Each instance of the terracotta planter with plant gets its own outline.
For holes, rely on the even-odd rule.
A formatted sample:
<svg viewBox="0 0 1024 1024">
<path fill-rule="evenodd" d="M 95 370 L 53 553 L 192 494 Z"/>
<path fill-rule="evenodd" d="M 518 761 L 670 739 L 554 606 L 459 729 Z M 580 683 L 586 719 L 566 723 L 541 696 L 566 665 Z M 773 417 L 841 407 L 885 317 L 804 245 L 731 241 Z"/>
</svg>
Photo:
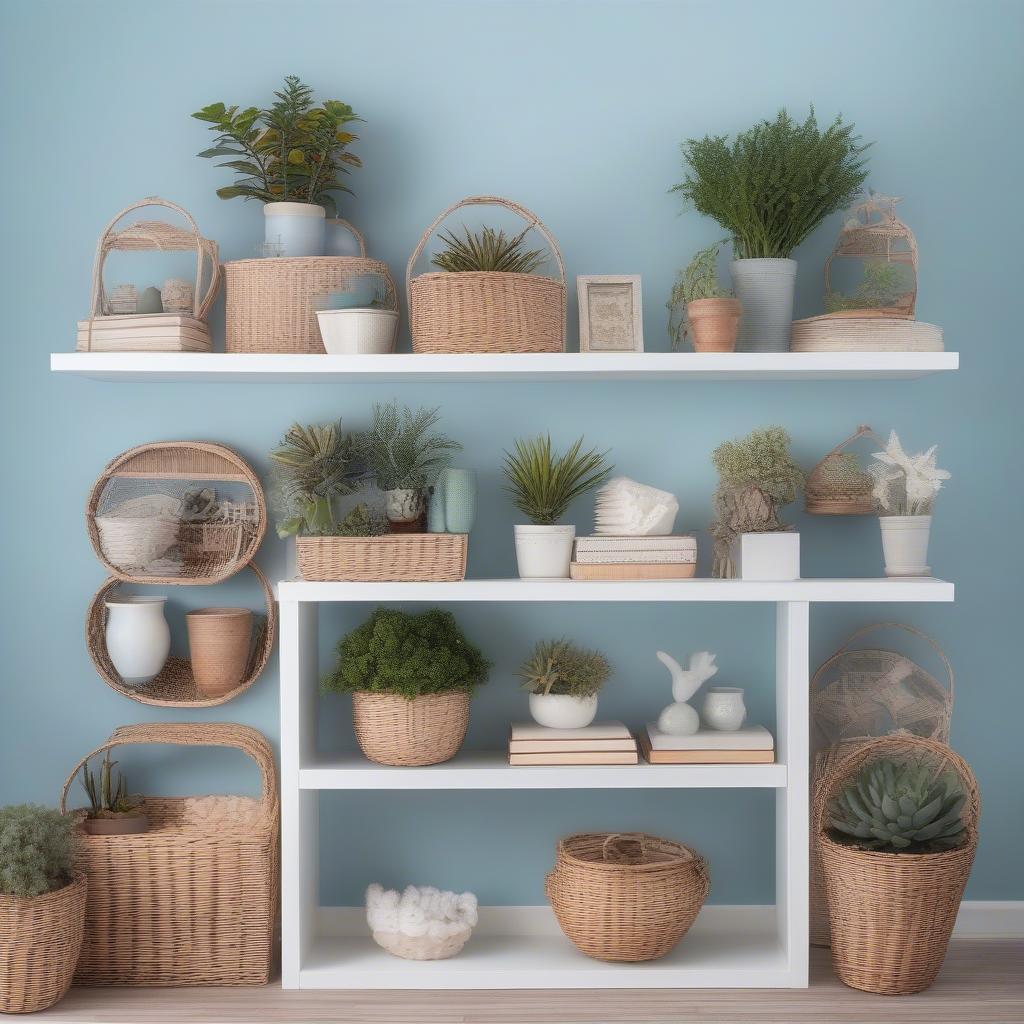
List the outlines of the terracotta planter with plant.
<svg viewBox="0 0 1024 1024">
<path fill-rule="evenodd" d="M 491 665 L 476 647 L 465 638 L 452 614 L 435 608 L 416 615 L 380 607 L 369 619 L 339 642 L 337 667 L 323 680 L 324 692 L 351 692 L 353 700 L 353 720 L 356 739 L 365 756 L 376 763 L 403 766 L 421 766 L 449 761 L 459 751 L 468 726 L 470 698 L 475 687 L 485 682 Z"/>
<path fill-rule="evenodd" d="M 531 715 L 539 725 L 557 729 L 583 728 L 591 724 L 596 715 L 599 691 L 607 680 L 611 670 L 608 660 L 600 651 L 582 649 L 565 640 L 549 640 L 539 642 L 519 670 L 523 688 L 529 692 L 529 706 Z"/>
<path fill-rule="evenodd" d="M 148 831 L 149 823 L 141 798 L 136 796 L 129 796 L 125 776 L 113 771 L 116 761 L 111 761 L 109 749 L 101 762 L 98 778 L 86 762 L 82 767 L 81 782 L 91 804 L 82 823 L 85 831 L 92 835 L 132 835 Z"/>
<path fill-rule="evenodd" d="M 716 263 L 722 241 L 697 252 L 684 271 L 680 272 L 667 305 L 670 312 L 669 330 L 674 348 L 679 348 L 687 335 L 691 335 L 694 352 L 731 352 L 735 350 L 737 333 L 741 312 L 740 304 L 731 291 L 722 287 L 717 276 Z"/>
</svg>

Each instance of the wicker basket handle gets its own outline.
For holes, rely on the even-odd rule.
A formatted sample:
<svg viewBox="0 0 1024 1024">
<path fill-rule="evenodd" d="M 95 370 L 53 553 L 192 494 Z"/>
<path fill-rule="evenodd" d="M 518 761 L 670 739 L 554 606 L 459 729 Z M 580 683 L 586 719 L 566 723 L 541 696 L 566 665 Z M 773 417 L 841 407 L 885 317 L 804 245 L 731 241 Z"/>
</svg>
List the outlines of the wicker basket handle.
<svg viewBox="0 0 1024 1024">
<path fill-rule="evenodd" d="M 833 455 L 840 453 L 846 446 L 863 437 L 869 437 L 884 450 L 885 444 L 878 436 L 869 425 L 864 424 L 860 424 L 852 435 L 841 442 L 828 452 L 822 461 Z"/>
<path fill-rule="evenodd" d="M 339 225 L 343 227 L 350 232 L 357 242 L 359 249 L 359 258 L 367 258 L 367 250 L 365 238 L 361 231 L 348 221 L 342 218 L 331 218 L 328 223 Z"/>
<path fill-rule="evenodd" d="M 261 771 L 261 793 L 260 798 L 265 820 L 276 820 L 279 802 L 276 771 L 273 752 L 266 737 L 252 727 L 231 723 L 148 723 L 118 727 L 107 741 L 83 757 L 66 779 L 61 792 L 60 807 L 62 815 L 67 813 L 66 801 L 71 785 L 81 769 L 93 757 L 119 745 L 138 744 L 160 744 L 194 746 L 221 746 L 239 749 L 255 761 Z"/>
</svg>

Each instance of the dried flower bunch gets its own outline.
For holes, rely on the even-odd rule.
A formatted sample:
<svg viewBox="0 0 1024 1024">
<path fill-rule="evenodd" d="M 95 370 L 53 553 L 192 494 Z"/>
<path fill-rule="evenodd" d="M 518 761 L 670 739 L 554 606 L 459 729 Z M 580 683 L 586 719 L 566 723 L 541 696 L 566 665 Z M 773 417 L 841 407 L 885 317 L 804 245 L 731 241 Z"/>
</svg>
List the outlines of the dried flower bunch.
<svg viewBox="0 0 1024 1024">
<path fill-rule="evenodd" d="M 523 688 L 534 694 L 548 695 L 553 694 L 584 698 L 597 694 L 610 675 L 611 667 L 606 657 L 599 651 L 580 648 L 564 639 L 540 641 L 519 670 Z"/>
<path fill-rule="evenodd" d="M 497 231 L 486 226 L 477 234 L 464 226 L 462 239 L 451 232 L 439 235 L 446 247 L 431 258 L 431 263 L 442 271 L 455 273 L 464 272 L 493 272 L 529 274 L 537 270 L 550 256 L 546 249 L 527 250 L 523 245 L 529 228 L 512 237 L 506 236 L 504 230 Z"/>
<path fill-rule="evenodd" d="M 950 479 L 950 472 L 936 468 L 937 445 L 933 445 L 927 451 L 909 456 L 904 450 L 894 429 L 890 434 L 885 451 L 873 453 L 874 462 L 869 469 L 874 479 L 874 495 L 880 514 L 895 516 L 931 515 L 934 500 L 944 481 Z"/>
<path fill-rule="evenodd" d="M 73 842 L 75 818 L 33 803 L 0 807 L 0 894 L 26 898 L 32 898 L 63 887 L 71 881 L 73 862 Z"/>
</svg>

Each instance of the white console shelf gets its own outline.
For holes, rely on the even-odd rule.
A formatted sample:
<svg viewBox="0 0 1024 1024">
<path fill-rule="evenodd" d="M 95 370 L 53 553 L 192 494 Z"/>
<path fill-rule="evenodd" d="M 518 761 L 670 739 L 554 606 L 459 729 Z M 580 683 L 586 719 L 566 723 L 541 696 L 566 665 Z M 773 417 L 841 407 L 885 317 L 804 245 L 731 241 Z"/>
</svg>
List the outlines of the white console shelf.
<svg viewBox="0 0 1024 1024">
<path fill-rule="evenodd" d="M 568 581 L 469 580 L 458 583 L 317 583 L 289 580 L 278 584 L 281 627 L 282 979 L 284 988 L 369 989 L 409 988 L 416 989 L 806 987 L 808 982 L 808 757 L 809 608 L 812 602 L 952 602 L 954 585 L 937 579 L 857 579 L 778 582 L 707 580 L 606 583 Z M 509 767 L 503 752 L 462 752 L 449 763 L 421 768 L 393 768 L 376 765 L 356 755 L 327 755 L 317 751 L 318 659 L 318 605 L 324 602 L 461 602 L 465 601 L 758 602 L 776 605 L 776 765 Z M 318 797 L 321 790 L 501 790 L 642 789 L 763 788 L 774 790 L 776 807 L 776 904 L 768 908 L 706 906 L 689 934 L 668 957 L 650 963 L 610 964 L 586 958 L 560 932 L 547 907 L 482 908 L 480 926 L 463 952 L 452 960 L 417 963 L 394 958 L 373 944 L 359 910 L 319 906 Z"/>
</svg>

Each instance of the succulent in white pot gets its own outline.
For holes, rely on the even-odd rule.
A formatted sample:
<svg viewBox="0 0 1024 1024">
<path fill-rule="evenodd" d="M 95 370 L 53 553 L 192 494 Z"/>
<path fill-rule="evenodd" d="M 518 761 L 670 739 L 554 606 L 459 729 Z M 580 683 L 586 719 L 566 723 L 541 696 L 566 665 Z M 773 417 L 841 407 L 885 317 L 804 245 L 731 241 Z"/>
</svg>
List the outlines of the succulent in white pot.
<svg viewBox="0 0 1024 1024">
<path fill-rule="evenodd" d="M 557 729 L 573 729 L 589 726 L 596 716 L 599 692 L 610 675 L 611 667 L 606 657 L 599 651 L 580 648 L 564 639 L 540 641 L 519 670 L 523 688 L 529 691 L 530 714 L 539 725 Z"/>
<path fill-rule="evenodd" d="M 563 455 L 553 452 L 550 435 L 542 435 L 535 438 L 515 441 L 515 452 L 505 452 L 503 470 L 506 480 L 506 488 L 517 508 L 530 520 L 530 524 L 515 524 L 514 533 L 518 571 L 521 578 L 564 578 L 570 575 L 575 526 L 559 524 L 574 499 L 606 482 L 614 467 L 605 465 L 606 452 L 582 451 L 583 437 L 578 438 Z"/>
<path fill-rule="evenodd" d="M 926 452 L 908 455 L 904 450 L 895 431 L 891 431 L 885 451 L 874 453 L 870 470 L 875 482 L 873 493 L 879 512 L 886 576 L 926 576 L 930 574 L 927 555 L 934 500 L 944 481 L 950 479 L 950 472 L 936 468 L 937 446 L 933 445 Z"/>
</svg>

